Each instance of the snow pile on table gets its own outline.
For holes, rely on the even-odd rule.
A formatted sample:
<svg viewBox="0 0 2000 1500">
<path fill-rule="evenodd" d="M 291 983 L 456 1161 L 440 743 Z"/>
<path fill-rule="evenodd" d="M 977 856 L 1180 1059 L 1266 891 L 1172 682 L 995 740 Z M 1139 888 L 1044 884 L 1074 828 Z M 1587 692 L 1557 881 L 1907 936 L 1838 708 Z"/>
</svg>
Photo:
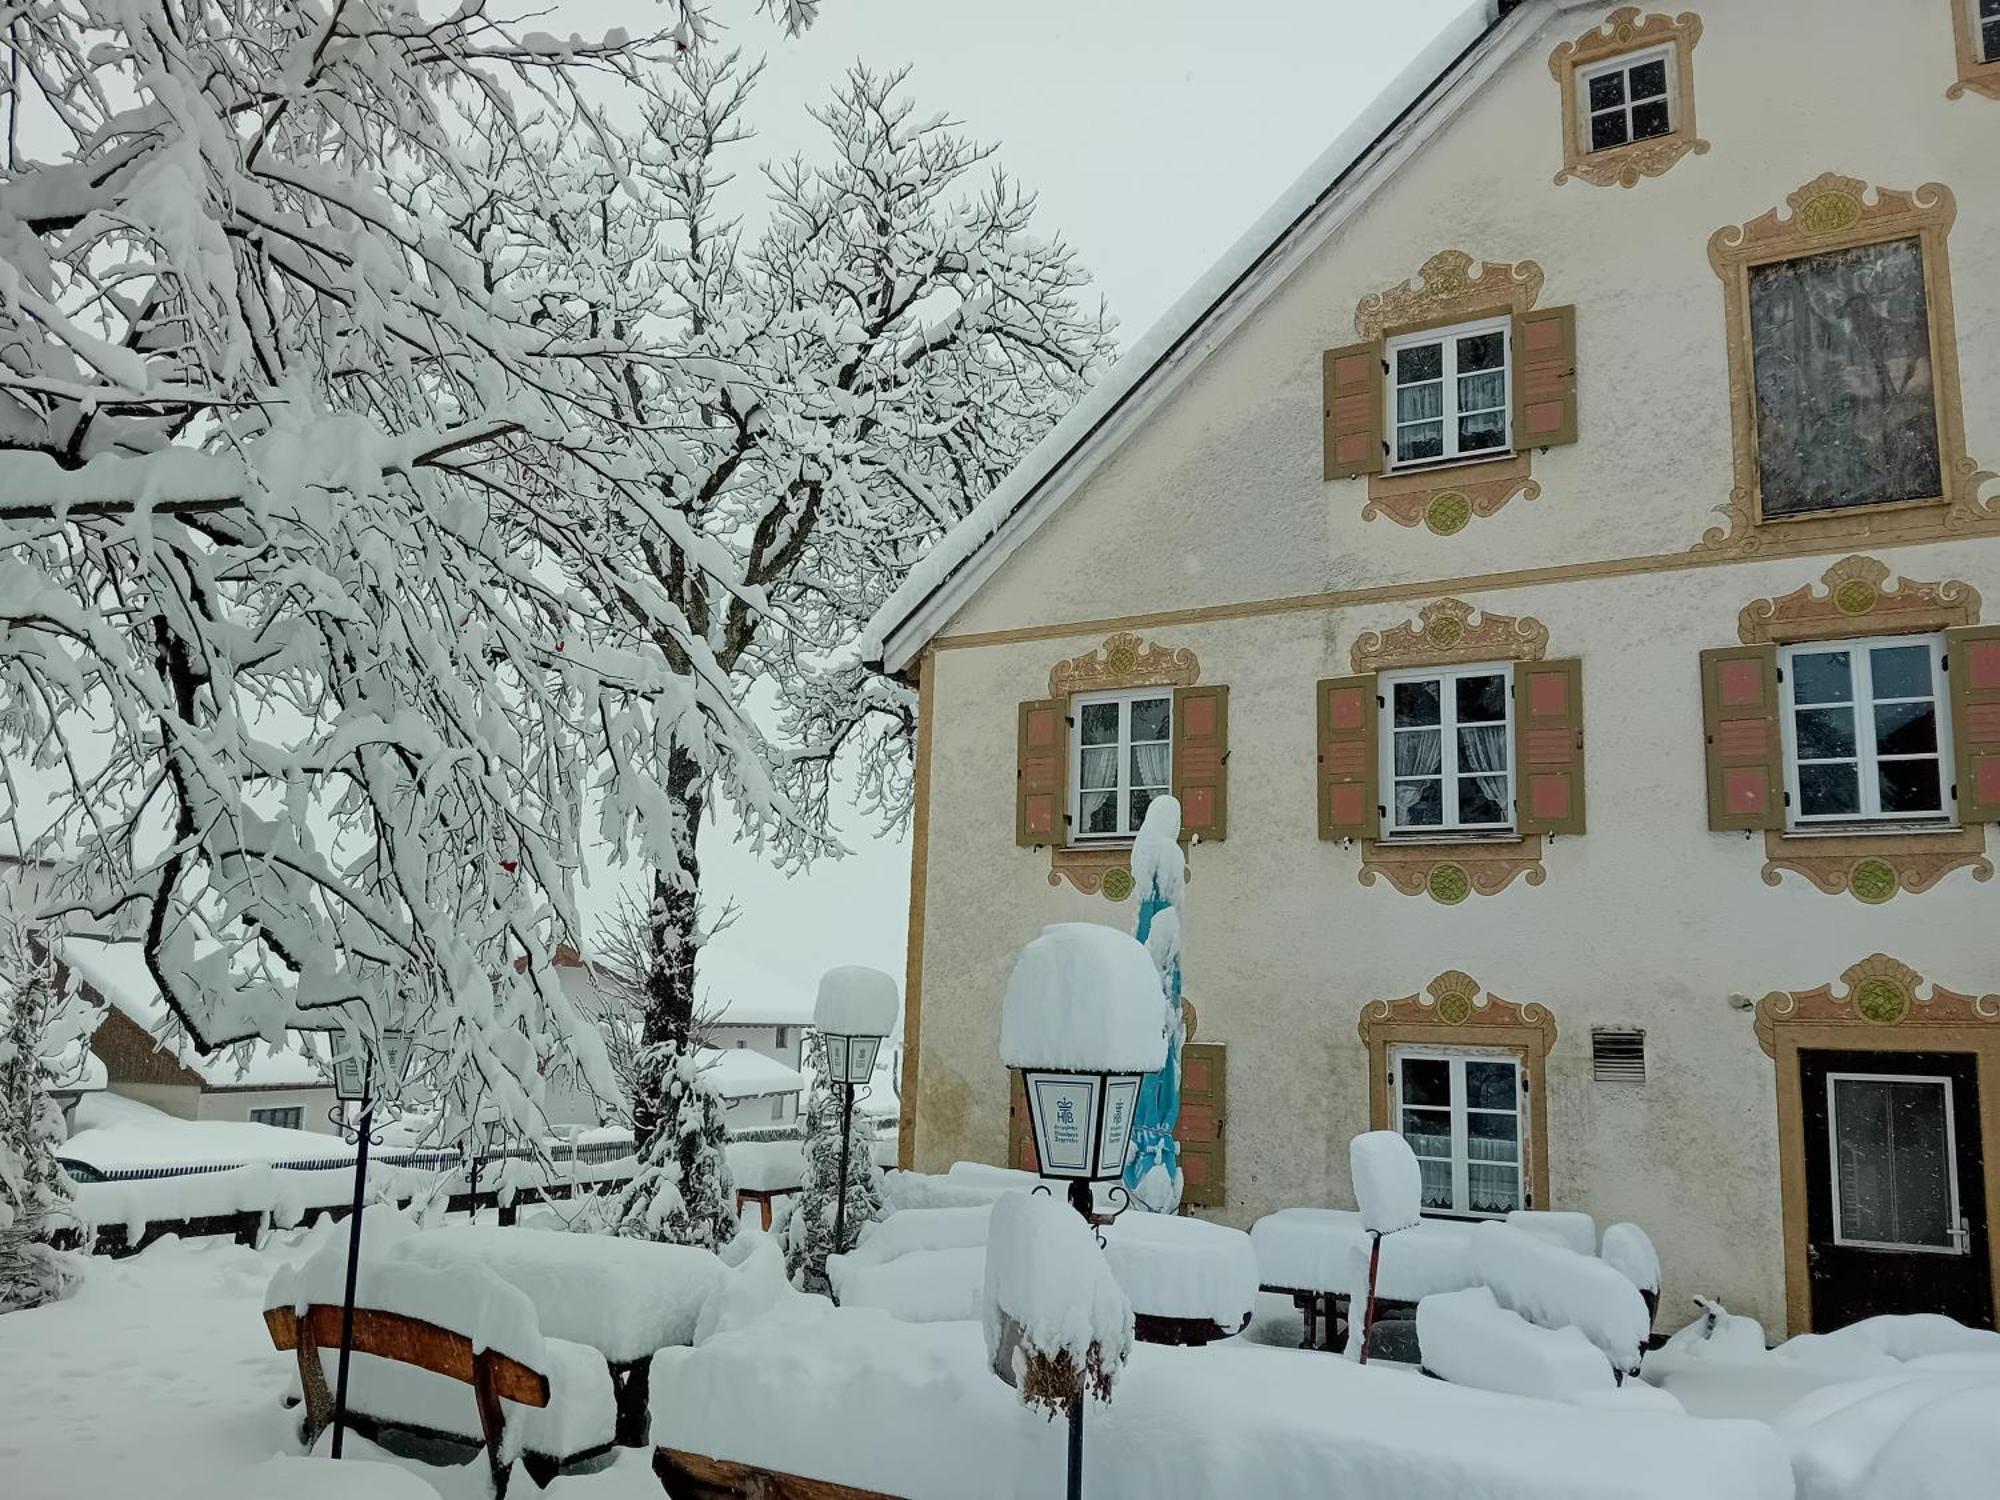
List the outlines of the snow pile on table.
<svg viewBox="0 0 2000 1500">
<path fill-rule="evenodd" d="M 1181 827 L 1181 807 L 1176 797 L 1164 795 L 1154 798 L 1148 805 L 1131 851 L 1130 866 L 1134 889 L 1142 900 L 1154 894 L 1170 908 L 1179 908 L 1185 891 L 1185 857 L 1179 843 Z"/>
<path fill-rule="evenodd" d="M 1111 1404 L 1090 1413 L 1083 1490 L 1094 1500 L 1325 1500 L 1326 1496 L 1462 1497 L 1473 1500 L 1792 1500 L 1790 1470 L 1777 1436 L 1757 1422 L 1703 1422 L 1655 1412 L 1588 1411 L 1374 1371 L 1312 1353 L 1228 1342 L 1199 1351 L 1137 1345 Z M 653 1435 L 662 1445 L 916 1500 L 1040 1500 L 1062 1493 L 1066 1443 L 993 1375 L 981 1331 L 967 1323 L 899 1324 L 882 1314 L 799 1296 L 765 1318 L 689 1349 L 664 1350 L 653 1366 Z"/>
<path fill-rule="evenodd" d="M 985 1260 L 991 1205 L 903 1210 L 866 1225 L 853 1252 L 828 1257 L 827 1269 L 834 1296 L 842 1305 L 879 1308 L 905 1321 L 919 1322 L 978 1319 L 985 1278 Z"/>
<path fill-rule="evenodd" d="M 1415 1227 L 1421 1220 L 1422 1181 L 1420 1167 L 1408 1142 L 1396 1131 L 1371 1131 L 1354 1136 L 1350 1143 L 1350 1168 L 1363 1228 L 1373 1235 L 1386 1235 Z"/>
<path fill-rule="evenodd" d="M 698 1344 L 767 1316 L 781 1305 L 803 1297 L 786 1274 L 784 1250 L 775 1237 L 758 1229 L 741 1230 L 723 1250 L 721 1257 L 728 1271 L 701 1307 L 692 1342 Z"/>
<path fill-rule="evenodd" d="M 318 1457 L 278 1456 L 247 1470 L 220 1474 L 211 1473 L 185 1495 L 184 1500 L 351 1500 L 364 1495 L 370 1500 L 439 1500 L 438 1491 L 423 1479 L 391 1462 L 375 1462 L 349 1457 L 340 1461 Z"/>
<path fill-rule="evenodd" d="M 1002 1003 L 1000 1056 L 1008 1066 L 1152 1072 L 1165 1061 L 1169 1011 L 1152 958 L 1135 937 L 1116 929 L 1092 923 L 1050 924 L 1024 948 L 1013 969 Z"/>
<path fill-rule="evenodd" d="M 1661 1264 L 1656 1250 L 1649 1236 L 1638 1225 L 1627 1222 L 1610 1225 L 1603 1232 L 1601 1258 L 1624 1275 L 1643 1293 L 1659 1294 L 1663 1285 Z"/>
<path fill-rule="evenodd" d="M 1247 1233 L 1194 1218 L 1133 1212 L 1122 1216 L 1105 1230 L 1104 1257 L 1136 1313 L 1154 1317 L 1207 1320 L 1233 1334 L 1246 1324 L 1254 1307 L 1258 1283 L 1258 1263 Z"/>
<path fill-rule="evenodd" d="M 1581 1255 L 1595 1257 L 1598 1252 L 1597 1230 L 1592 1216 L 1584 1212 L 1527 1209 L 1515 1209 L 1506 1215 L 1506 1224 Z"/>
<path fill-rule="evenodd" d="M 803 1141 L 793 1139 L 769 1141 L 734 1140 L 728 1142 L 725 1149 L 732 1179 L 738 1190 L 775 1191 L 798 1188 L 803 1184 L 805 1167 Z"/>
<path fill-rule="evenodd" d="M 1134 1342 L 1133 1309 L 1085 1220 L 1053 1195 L 1008 1196 L 993 1206 L 986 1254 L 982 1319 L 988 1356 L 996 1369 L 1007 1368 L 1024 1401 L 1064 1410 L 1078 1392 L 1097 1402 L 1109 1401 Z"/>
<path fill-rule="evenodd" d="M 989 1235 L 992 1205 L 902 1211 L 865 1225 L 852 1253 L 829 1258 L 855 1264 L 881 1264 L 915 1252 L 986 1246 Z"/>
<path fill-rule="evenodd" d="M 1884 1376 L 1839 1384 L 1806 1396 L 1774 1423 L 1792 1458 L 1799 1500 L 1964 1500 L 1993 1494 L 2000 1469 L 2000 1370 L 1985 1375 L 1940 1373 Z"/>
<path fill-rule="evenodd" d="M 1262 1286 L 1334 1295 L 1365 1296 L 1371 1243 L 1358 1211 L 1293 1207 L 1268 1215 L 1254 1223 L 1250 1232 Z M 1478 1283 L 1470 1252 L 1471 1226 L 1428 1219 L 1383 1241 L 1377 1295 L 1388 1300 L 1415 1301 L 1430 1294 L 1459 1290 Z"/>
<path fill-rule="evenodd" d="M 1637 1288 L 1618 1271 L 1594 1257 L 1581 1255 L 1500 1222 L 1482 1223 L 1471 1235 L 1470 1251 L 1479 1282 L 1490 1288 L 1500 1305 L 1545 1328 L 1574 1327 L 1595 1345 L 1619 1373 L 1637 1373 L 1650 1332 L 1650 1317 Z"/>
<path fill-rule="evenodd" d="M 1566 1400 L 1588 1392 L 1613 1390 L 1614 1377 L 1602 1353 L 1574 1328 L 1541 1328 L 1498 1304 L 1489 1288 L 1481 1286 L 1422 1298 L 1417 1309 L 1417 1331 L 1424 1369 L 1451 1383 L 1548 1400 Z"/>
<path fill-rule="evenodd" d="M 851 965 L 829 968 L 820 978 L 812 1022 L 821 1033 L 886 1037 L 894 1032 L 901 1011 L 897 983 L 890 975 L 868 966 Z"/>
</svg>

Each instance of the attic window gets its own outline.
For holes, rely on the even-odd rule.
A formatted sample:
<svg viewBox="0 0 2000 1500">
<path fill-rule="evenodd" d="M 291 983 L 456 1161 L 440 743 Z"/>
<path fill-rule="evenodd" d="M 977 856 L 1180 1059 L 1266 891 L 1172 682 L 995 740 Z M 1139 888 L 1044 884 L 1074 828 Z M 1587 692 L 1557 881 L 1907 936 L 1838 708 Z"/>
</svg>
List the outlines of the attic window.
<svg viewBox="0 0 2000 1500">
<path fill-rule="evenodd" d="M 1660 49 L 1636 58 L 1624 58 L 1584 74 L 1585 106 L 1588 112 L 1587 149 L 1595 153 L 1670 134 L 1673 128 L 1669 86 L 1670 50 Z"/>
<path fill-rule="evenodd" d="M 1575 41 L 1559 44 L 1549 61 L 1562 97 L 1565 169 L 1555 177 L 1558 185 L 1573 177 L 1600 186 L 1634 187 L 1644 178 L 1662 175 L 1684 156 L 1709 150 L 1696 131 L 1693 56 L 1702 23 L 1693 13 L 1641 15 L 1637 8 L 1621 8 Z"/>
<path fill-rule="evenodd" d="M 1594 1027 L 1592 1031 L 1592 1069 L 1594 1081 L 1602 1083 L 1643 1083 L 1646 1079 L 1645 1030 L 1638 1028 Z"/>
</svg>

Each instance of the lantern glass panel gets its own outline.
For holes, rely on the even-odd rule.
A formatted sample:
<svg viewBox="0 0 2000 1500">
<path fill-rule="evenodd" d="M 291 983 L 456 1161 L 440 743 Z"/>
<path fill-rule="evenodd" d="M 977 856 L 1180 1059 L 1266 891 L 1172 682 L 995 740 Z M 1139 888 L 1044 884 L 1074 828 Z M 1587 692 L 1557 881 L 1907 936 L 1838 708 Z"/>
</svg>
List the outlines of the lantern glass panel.
<svg viewBox="0 0 2000 1500">
<path fill-rule="evenodd" d="M 1090 1177 L 1093 1171 L 1092 1149 L 1098 1099 L 1103 1080 L 1100 1074 L 1029 1073 L 1027 1081 L 1040 1164 L 1043 1175 L 1068 1178 Z"/>
</svg>

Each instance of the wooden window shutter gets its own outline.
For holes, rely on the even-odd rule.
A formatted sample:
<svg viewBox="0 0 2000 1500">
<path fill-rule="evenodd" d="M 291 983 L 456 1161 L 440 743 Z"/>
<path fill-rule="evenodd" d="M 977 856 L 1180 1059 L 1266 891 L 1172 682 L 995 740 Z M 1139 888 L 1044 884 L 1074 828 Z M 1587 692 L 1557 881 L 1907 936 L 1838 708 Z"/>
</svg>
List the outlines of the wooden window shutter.
<svg viewBox="0 0 2000 1500">
<path fill-rule="evenodd" d="M 1183 1204 L 1194 1207 L 1222 1207 L 1226 1194 L 1224 1135 L 1226 1051 L 1224 1044 L 1188 1044 L 1182 1051 L 1181 1110 L 1176 1132 L 1183 1178 Z"/>
<path fill-rule="evenodd" d="M 1008 1167 L 1018 1170 L 1039 1173 L 1039 1164 L 1023 1077 L 1019 1071 L 1009 1068 L 1010 1092 L 1008 1148 Z"/>
<path fill-rule="evenodd" d="M 1700 653 L 1710 829 L 1721 831 L 1783 828 L 1785 821 L 1777 648 L 1772 645 L 1710 649 Z"/>
<path fill-rule="evenodd" d="M 1228 687 L 1212 685 L 1176 688 L 1174 698 L 1172 790 L 1181 805 L 1183 833 L 1197 835 L 1204 841 L 1221 841 L 1227 833 Z"/>
<path fill-rule="evenodd" d="M 1016 844 L 1026 848 L 1065 842 L 1067 747 L 1066 699 L 1023 701 L 1018 708 L 1017 755 Z"/>
<path fill-rule="evenodd" d="M 1585 758 L 1580 660 L 1569 659 L 1519 664 L 1515 671 L 1515 715 L 1514 744 L 1517 796 L 1517 827 L 1522 834 L 1579 834 L 1585 831 Z"/>
<path fill-rule="evenodd" d="M 1323 476 L 1329 480 L 1381 473 L 1385 467 L 1384 422 L 1384 346 L 1380 340 L 1329 350 L 1323 354 Z"/>
<path fill-rule="evenodd" d="M 1579 441 L 1576 377 L 1575 307 L 1561 306 L 1519 315 L 1514 320 L 1513 334 L 1514 398 L 1514 443 L 1517 450 L 1571 444 Z"/>
<path fill-rule="evenodd" d="M 1323 680 L 1317 684 L 1317 778 L 1319 837 L 1325 840 L 1378 837 L 1380 824 L 1378 800 L 1378 684 L 1374 673 L 1353 677 Z"/>
<path fill-rule="evenodd" d="M 1963 823 L 2000 821 L 2000 626 L 1950 628 L 1946 634 L 1956 766 L 1958 814 Z"/>
</svg>

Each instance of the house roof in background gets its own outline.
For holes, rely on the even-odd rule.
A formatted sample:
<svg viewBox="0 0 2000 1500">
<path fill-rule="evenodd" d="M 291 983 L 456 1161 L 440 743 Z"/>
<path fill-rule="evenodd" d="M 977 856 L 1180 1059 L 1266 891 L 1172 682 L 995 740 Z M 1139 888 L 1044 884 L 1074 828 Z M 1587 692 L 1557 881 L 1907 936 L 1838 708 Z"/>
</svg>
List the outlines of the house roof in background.
<svg viewBox="0 0 2000 1500">
<path fill-rule="evenodd" d="M 782 1094 L 796 1094 L 803 1091 L 806 1081 L 801 1073 L 749 1047 L 715 1048 L 703 1047 L 696 1056 L 710 1084 L 724 1099 L 735 1100 Z"/>
<path fill-rule="evenodd" d="M 745 1026 L 810 1025 L 814 1015 L 814 996 L 804 985 L 778 974 L 743 953 L 711 942 L 702 946 L 697 957 L 697 1012 L 716 1024 Z"/>
</svg>

